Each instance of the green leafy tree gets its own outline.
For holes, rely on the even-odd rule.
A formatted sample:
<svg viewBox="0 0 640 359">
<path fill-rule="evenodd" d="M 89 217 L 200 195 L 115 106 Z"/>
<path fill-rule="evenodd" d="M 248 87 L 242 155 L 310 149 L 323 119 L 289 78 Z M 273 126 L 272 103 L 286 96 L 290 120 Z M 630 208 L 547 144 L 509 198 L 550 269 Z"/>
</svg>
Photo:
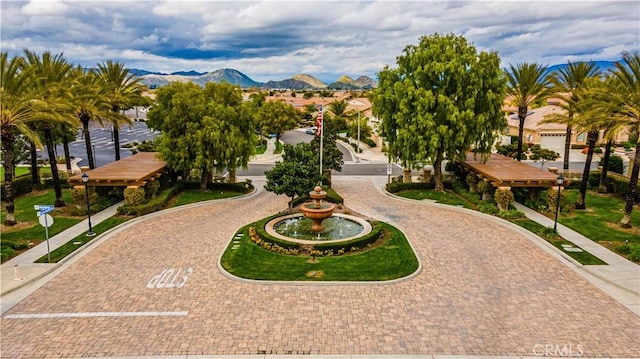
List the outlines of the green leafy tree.
<svg viewBox="0 0 640 359">
<path fill-rule="evenodd" d="M 311 144 L 302 142 L 294 146 L 288 144 L 284 144 L 283 149 L 282 161 L 278 161 L 272 169 L 265 172 L 267 182 L 264 189 L 278 195 L 283 194 L 291 198 L 289 205 L 291 209 L 295 197 L 309 192 L 321 179 L 319 172 L 317 163 L 317 159 L 314 152 L 311 147 Z"/>
<path fill-rule="evenodd" d="M 195 136 L 205 115 L 205 99 L 202 89 L 196 84 L 191 82 L 187 83 L 173 82 L 158 89 L 156 93 L 156 103 L 147 114 L 147 125 L 152 129 L 162 131 L 156 140 L 160 158 L 167 162 L 168 167 L 186 177 L 193 169 L 198 150 Z"/>
<path fill-rule="evenodd" d="M 540 145 L 536 145 L 530 148 L 531 156 L 528 157 L 535 162 L 541 162 L 541 169 L 543 168 L 545 163 L 549 161 L 554 161 L 560 157 L 558 153 L 552 150 L 541 148 Z"/>
<path fill-rule="evenodd" d="M 505 71 L 507 82 L 507 94 L 512 104 L 518 108 L 519 131 L 518 135 L 519 139 L 516 159 L 520 161 L 522 157 L 522 150 L 524 125 L 530 106 L 536 102 L 540 103 L 553 92 L 550 80 L 547 74 L 547 67 L 534 63 L 520 63 L 515 66 L 509 65 L 510 69 Z"/>
<path fill-rule="evenodd" d="M 302 117 L 302 113 L 291 105 L 279 100 L 272 100 L 265 103 L 259 109 L 257 113 L 257 120 L 261 128 L 268 133 L 274 133 L 276 136 L 276 141 L 278 142 L 283 134 L 287 131 L 294 129 Z"/>
<path fill-rule="evenodd" d="M 563 101 L 560 106 L 564 109 L 564 113 L 556 113 L 546 117 L 544 122 L 565 123 L 567 126 L 565 138 L 565 143 L 563 165 L 564 170 L 569 170 L 569 158 L 572 134 L 572 129 L 574 125 L 574 116 L 577 112 L 579 101 L 580 100 L 579 93 L 580 89 L 584 87 L 586 82 L 592 79 L 599 77 L 601 74 L 595 63 L 590 61 L 576 63 L 568 62 L 567 66 L 562 68 L 551 74 L 549 79 L 553 87 L 554 96 L 560 97 Z"/>
<path fill-rule="evenodd" d="M 220 135 L 213 143 L 213 147 L 216 152 L 213 156 L 216 169 L 221 170 L 226 167 L 229 172 L 229 182 L 235 182 L 235 174 L 238 168 L 247 168 L 249 160 L 254 153 L 257 142 L 257 138 L 254 134 L 255 123 L 253 118 L 251 105 L 243 101 L 241 89 L 237 86 L 226 83 L 209 83 L 205 86 L 204 93 L 207 103 L 207 114 L 204 121 L 214 120 L 211 128 Z M 267 106 L 266 102 L 261 108 Z"/>
<path fill-rule="evenodd" d="M 373 94 L 373 111 L 382 121 L 381 130 L 388 143 L 388 152 L 392 159 L 401 161 L 406 169 L 416 164 L 428 162 L 433 163 L 437 191 L 443 191 L 442 164 L 444 157 L 463 159 L 472 147 L 478 155 L 489 154 L 498 133 L 506 124 L 502 108 L 504 97 L 504 79 L 499 66 L 500 60 L 496 52 L 479 52 L 462 37 L 451 34 L 447 35 L 437 34 L 420 38 L 420 44 L 405 47 L 403 54 L 397 58 L 398 68 L 392 69 L 387 67 L 379 73 L 379 85 Z"/>
</svg>

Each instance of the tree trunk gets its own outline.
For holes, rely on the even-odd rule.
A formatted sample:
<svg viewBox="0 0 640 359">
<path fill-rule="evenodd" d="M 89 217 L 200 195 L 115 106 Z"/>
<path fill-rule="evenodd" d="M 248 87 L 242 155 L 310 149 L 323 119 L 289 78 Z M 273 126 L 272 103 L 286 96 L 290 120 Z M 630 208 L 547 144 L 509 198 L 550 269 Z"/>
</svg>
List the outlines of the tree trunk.
<svg viewBox="0 0 640 359">
<path fill-rule="evenodd" d="M 41 180 L 37 157 L 37 150 L 34 142 L 30 142 L 30 165 L 31 169 L 32 187 L 33 190 L 41 190 Z"/>
<path fill-rule="evenodd" d="M 570 120 L 567 126 L 565 141 L 564 155 L 563 164 L 563 168 L 566 172 L 569 168 L 569 161 L 571 145 L 571 139 L 572 133 L 571 122 Z"/>
<path fill-rule="evenodd" d="M 68 140 L 66 136 L 63 139 L 63 147 L 65 159 L 65 163 L 67 175 L 67 178 L 71 176 L 72 175 L 71 164 L 70 153 Z"/>
<path fill-rule="evenodd" d="M 53 141 L 52 130 L 48 126 L 43 129 L 44 133 L 45 141 L 49 158 L 50 167 L 51 169 L 55 195 L 54 206 L 57 207 L 62 207 L 66 206 L 66 205 L 62 197 L 62 191 L 59 174 L 58 175 L 57 164 L 54 149 L 55 146 Z"/>
<path fill-rule="evenodd" d="M 119 132 L 118 126 L 119 125 L 115 124 L 113 126 L 114 148 L 115 146 L 115 161 L 119 161 L 121 159 L 120 154 Z"/>
<path fill-rule="evenodd" d="M 205 191 L 207 190 L 207 184 L 209 176 L 209 171 L 207 171 L 207 169 L 203 167 L 201 170 L 200 190 Z"/>
<path fill-rule="evenodd" d="M 586 209 L 585 199 L 588 182 L 589 178 L 590 170 L 593 154 L 597 139 L 598 139 L 599 131 L 595 130 L 588 131 L 588 151 L 583 172 L 579 195 L 577 200 L 575 204 L 575 209 Z"/>
<path fill-rule="evenodd" d="M 85 143 L 88 164 L 90 169 L 94 169 L 95 167 L 94 156 L 90 137 L 89 124 L 89 120 L 88 116 L 81 116 L 80 120 L 81 120 L 83 126 L 83 130 L 82 132 Z"/>
<path fill-rule="evenodd" d="M 444 185 L 442 175 L 442 157 L 443 157 L 441 152 L 439 152 L 436 156 L 436 158 L 433 165 L 434 171 L 435 188 L 433 189 L 437 192 L 444 192 Z"/>
<path fill-rule="evenodd" d="M 521 161 L 522 153 L 522 148 L 524 140 L 523 137 L 524 129 L 524 125 L 528 110 L 528 106 L 518 107 L 519 130 L 519 135 L 518 133 L 519 141 L 517 149 L 517 161 Z"/>
<path fill-rule="evenodd" d="M 632 167 L 628 190 L 625 198 L 626 202 L 624 215 L 620 223 L 622 227 L 628 228 L 631 227 L 631 216 L 635 200 L 637 190 L 638 180 L 640 169 L 640 138 L 636 144 L 635 154 L 634 159 L 633 167 Z"/>
<path fill-rule="evenodd" d="M 613 141 L 611 138 L 607 143 L 605 147 L 605 151 L 604 156 L 602 163 L 602 169 L 600 178 L 599 187 L 598 191 L 604 193 L 608 192 L 607 187 L 607 177 L 611 151 Z"/>
<path fill-rule="evenodd" d="M 229 169 L 228 171 L 229 177 L 228 182 L 231 183 L 236 183 L 237 178 L 236 177 L 236 169 Z"/>
<path fill-rule="evenodd" d="M 14 166 L 13 145 L 16 137 L 11 132 L 11 130 L 8 130 L 2 134 L 2 142 L 1 144 L 3 156 L 3 166 L 5 175 L 4 182 L 4 192 L 2 195 L 2 202 L 4 202 L 5 208 L 5 219 L 4 224 L 8 226 L 12 226 L 16 224 L 15 217 L 15 208 L 13 191 L 12 187 L 12 183 L 14 176 Z"/>
</svg>

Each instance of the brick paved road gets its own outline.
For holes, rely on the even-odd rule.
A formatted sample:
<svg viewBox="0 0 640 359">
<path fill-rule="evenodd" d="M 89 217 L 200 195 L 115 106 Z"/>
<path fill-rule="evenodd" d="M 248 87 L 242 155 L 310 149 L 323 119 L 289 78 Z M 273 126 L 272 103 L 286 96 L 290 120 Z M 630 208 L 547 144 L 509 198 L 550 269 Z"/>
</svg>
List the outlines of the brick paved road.
<svg viewBox="0 0 640 359">
<path fill-rule="evenodd" d="M 217 271 L 216 262 L 237 227 L 285 207 L 286 199 L 263 192 L 251 198 L 205 205 L 155 217 L 120 231 L 8 312 L 2 319 L 1 357 L 56 357 L 211 354 L 256 354 L 260 353 L 534 355 L 548 344 L 573 355 L 639 357 L 640 326 L 638 318 L 522 235 L 493 221 L 448 209 L 389 198 L 374 188 L 371 179 L 334 177 L 334 185 L 352 209 L 389 222 L 403 229 L 415 246 L 424 270 L 414 279 L 387 285 L 274 285 L 241 283 L 228 279 Z M 173 288 L 146 288 L 150 280 L 167 268 L 182 269 L 176 280 L 157 282 Z M 49 315 L 72 312 L 80 317 L 14 318 L 20 315 Z M 126 316 L 133 312 L 149 312 L 155 316 Z M 189 275 L 182 287 L 182 275 Z"/>
</svg>

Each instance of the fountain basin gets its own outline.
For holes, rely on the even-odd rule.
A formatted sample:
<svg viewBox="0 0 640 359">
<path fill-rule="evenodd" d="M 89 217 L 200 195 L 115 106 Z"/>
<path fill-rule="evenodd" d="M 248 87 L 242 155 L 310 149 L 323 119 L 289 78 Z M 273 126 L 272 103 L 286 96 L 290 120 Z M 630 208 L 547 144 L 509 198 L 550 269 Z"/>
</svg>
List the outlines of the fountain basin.
<svg viewBox="0 0 640 359">
<path fill-rule="evenodd" d="M 322 223 L 327 218 L 331 217 L 335 208 L 335 204 L 329 203 L 325 203 L 321 205 L 317 206 L 312 201 L 307 203 L 303 204 L 300 208 L 304 216 L 312 220 L 314 225 L 310 228 L 316 232 L 320 232 L 323 230 Z"/>
<path fill-rule="evenodd" d="M 275 218 L 268 222 L 265 226 L 266 232 L 272 236 L 290 242 L 311 245 L 321 243 L 337 243 L 354 239 L 362 236 L 371 232 L 373 227 L 365 220 L 361 218 L 349 215 L 341 214 L 334 214 L 331 218 L 339 222 L 339 226 L 335 226 L 331 223 L 325 227 L 328 227 L 320 232 L 311 232 L 306 237 L 313 237 L 317 239 L 307 239 L 297 238 L 279 233 L 275 228 L 289 220 L 294 221 L 304 220 L 306 218 L 299 214 L 294 214 Z M 355 231 L 353 228 L 348 229 L 344 226 L 355 227 L 361 228 Z M 343 237 L 339 233 L 341 225 L 343 229 Z M 334 239 L 333 236 L 338 237 Z"/>
</svg>

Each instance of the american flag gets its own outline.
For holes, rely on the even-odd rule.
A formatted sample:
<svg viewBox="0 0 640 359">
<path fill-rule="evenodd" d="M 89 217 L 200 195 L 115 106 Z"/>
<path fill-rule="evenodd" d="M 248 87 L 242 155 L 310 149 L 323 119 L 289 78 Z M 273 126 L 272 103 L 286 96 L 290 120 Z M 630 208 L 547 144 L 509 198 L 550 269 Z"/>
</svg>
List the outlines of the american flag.
<svg viewBox="0 0 640 359">
<path fill-rule="evenodd" d="M 317 136 L 321 136 L 322 132 L 323 120 L 323 107 L 322 105 L 318 114 L 317 121 L 316 119 L 317 130 L 316 134 Z"/>
</svg>

